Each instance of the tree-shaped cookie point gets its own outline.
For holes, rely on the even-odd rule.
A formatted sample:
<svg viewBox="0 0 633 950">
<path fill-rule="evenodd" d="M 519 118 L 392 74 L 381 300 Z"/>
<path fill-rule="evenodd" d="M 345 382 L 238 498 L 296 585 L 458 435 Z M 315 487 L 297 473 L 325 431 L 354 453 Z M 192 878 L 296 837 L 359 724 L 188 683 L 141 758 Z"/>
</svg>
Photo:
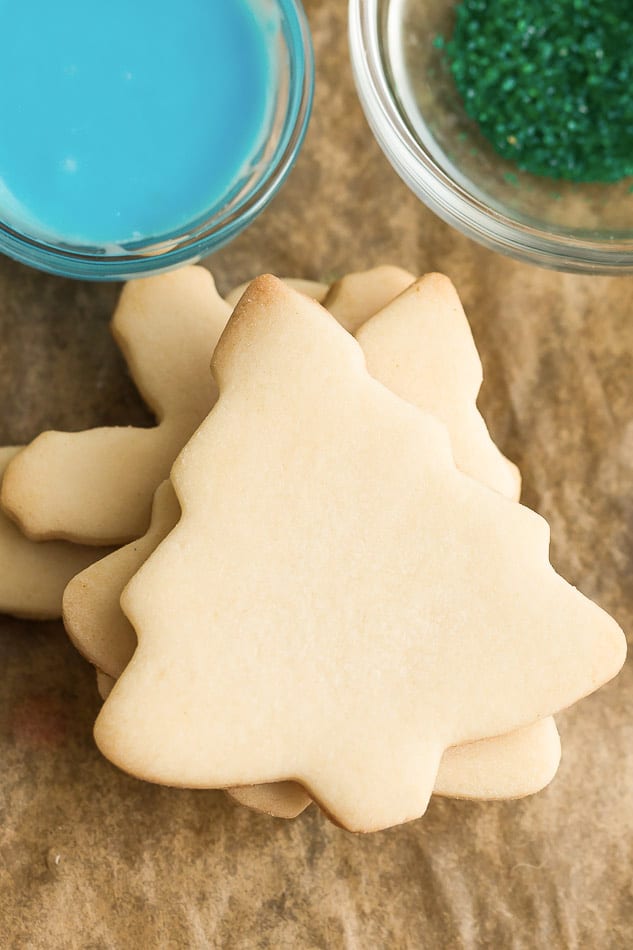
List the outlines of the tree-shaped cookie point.
<svg viewBox="0 0 633 950">
<path fill-rule="evenodd" d="M 625 640 L 616 622 L 556 574 L 548 561 L 549 532 L 542 518 L 457 472 L 444 427 L 371 379 L 358 346 L 321 307 L 266 276 L 255 282 L 236 310 L 215 352 L 213 367 L 221 392 L 218 403 L 177 460 L 172 475 L 183 513 L 180 523 L 129 584 L 121 602 L 140 639 L 137 652 L 104 706 L 94 729 L 99 747 L 114 763 L 143 778 L 175 785 L 219 787 L 294 779 L 304 785 L 335 820 L 353 830 L 373 830 L 408 820 L 424 813 L 445 748 L 521 728 L 572 703 L 615 675 L 625 659 Z"/>
<path fill-rule="evenodd" d="M 111 325 L 140 393 L 157 418 L 159 425 L 148 429 L 132 427 L 104 427 L 75 433 L 45 432 L 11 461 L 2 485 L 2 506 L 28 536 L 37 540 L 60 538 L 87 544 L 119 544 L 140 536 L 147 529 L 154 491 L 168 475 L 174 458 L 209 411 L 218 393 L 208 370 L 211 356 L 231 309 L 218 295 L 211 275 L 201 267 L 188 267 L 174 272 L 126 284 Z"/>
<path fill-rule="evenodd" d="M 518 499 L 520 492 L 520 475 L 515 465 L 503 457 L 491 438 L 476 403 L 483 378 L 482 366 L 464 310 L 452 282 L 442 274 L 432 273 L 422 277 L 357 330 L 356 336 L 365 354 L 369 372 L 397 394 L 438 418 L 449 428 L 456 463 L 459 469 L 508 497 Z"/>
<path fill-rule="evenodd" d="M 452 441 L 454 423 L 463 443 L 462 429 L 470 427 L 480 436 L 482 421 L 474 408 L 481 368 L 472 335 L 462 312 L 462 320 L 453 320 L 455 290 L 449 280 L 433 275 L 418 282 L 418 292 L 406 295 L 388 319 L 370 320 L 360 335 L 366 341 L 374 377 L 404 390 L 404 396 L 422 409 L 446 402 L 451 409 L 444 414 Z M 68 586 L 64 600 L 64 618 L 69 635 L 82 654 L 100 669 L 117 678 L 130 660 L 136 645 L 136 635 L 119 607 L 120 595 L 129 580 L 151 552 L 176 524 L 181 513 L 167 482 L 157 490 L 150 528 L 146 535 L 85 571 Z M 536 793 L 553 778 L 560 758 L 560 741 L 553 721 L 547 719 L 515 733 L 469 744 L 467 755 L 458 747 L 443 755 L 434 792 L 459 798 L 508 798 Z M 379 267 L 363 273 L 351 274 L 337 282 L 328 296 L 328 306 L 341 325 L 351 330 L 414 282 L 413 275 L 394 267 Z M 293 782 L 242 788 L 228 791 L 242 803 L 278 816 L 293 816 L 306 807 L 311 799 Z M 484 428 L 483 436 L 471 439 L 462 447 L 460 458 L 463 471 L 479 471 L 484 464 L 493 486 L 504 480 L 508 464 L 491 442 Z M 323 285 L 286 278 L 283 282 L 316 299 L 325 296 Z M 428 345 L 421 364 L 432 364 L 432 373 L 420 373 L 420 335 L 428 334 Z M 466 384 L 453 386 L 456 355 Z M 225 298 L 236 303 L 249 285 L 242 285 Z M 447 361 L 446 374 L 438 372 L 437 361 Z M 394 340 L 390 340 L 390 327 L 395 320 Z M 442 335 L 457 346 L 447 346 Z M 509 494 L 514 495 L 514 483 L 509 486 Z M 474 374 L 476 384 L 468 385 Z"/>
<path fill-rule="evenodd" d="M 321 282 L 299 278 L 283 277 L 281 279 L 284 283 L 307 296 L 319 301 L 321 303 L 327 295 L 330 289 L 329 285 Z M 236 306 L 243 294 L 248 288 L 253 281 L 249 280 L 231 289 L 225 296 L 226 302 L 233 308 Z"/>
</svg>

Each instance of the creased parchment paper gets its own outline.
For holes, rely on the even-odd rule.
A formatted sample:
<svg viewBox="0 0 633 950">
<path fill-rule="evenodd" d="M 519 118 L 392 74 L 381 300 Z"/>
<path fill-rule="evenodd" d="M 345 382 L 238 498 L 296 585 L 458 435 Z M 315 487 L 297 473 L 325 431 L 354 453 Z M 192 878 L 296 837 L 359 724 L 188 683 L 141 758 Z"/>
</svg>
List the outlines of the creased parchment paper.
<svg viewBox="0 0 633 950">
<path fill-rule="evenodd" d="M 624 948 L 633 946 L 633 680 L 630 660 L 617 681 L 559 718 L 564 758 L 558 777 L 546 792 L 523 802 L 479 804 L 434 800 L 424 821 L 372 836 L 356 837 L 332 827 L 314 808 L 292 824 L 259 816 L 232 804 L 221 793 L 176 791 L 142 784 L 120 773 L 99 757 L 90 735 L 98 705 L 93 671 L 74 653 L 59 624 L 29 624 L 1 618 L 0 631 L 0 947 L 33 950 L 131 948 L 488 948 Z M 352 85 L 345 35 L 346 5 L 339 0 L 314 0 L 307 4 L 317 53 L 317 91 L 314 116 L 303 153 L 284 190 L 250 230 L 208 262 L 222 291 L 262 270 L 328 280 L 348 271 L 390 261 L 414 271 L 443 270 L 456 282 L 470 318 L 487 373 L 481 404 L 496 440 L 524 472 L 524 500 L 552 523 L 552 559 L 560 571 L 633 632 L 633 280 L 567 276 L 513 263 L 473 244 L 433 217 L 401 184 L 378 150 L 360 112 Z M 150 423 L 106 328 L 118 287 L 65 282 L 0 258 L 0 441 L 19 444 L 47 427 L 77 429 L 99 424 Z"/>
</svg>

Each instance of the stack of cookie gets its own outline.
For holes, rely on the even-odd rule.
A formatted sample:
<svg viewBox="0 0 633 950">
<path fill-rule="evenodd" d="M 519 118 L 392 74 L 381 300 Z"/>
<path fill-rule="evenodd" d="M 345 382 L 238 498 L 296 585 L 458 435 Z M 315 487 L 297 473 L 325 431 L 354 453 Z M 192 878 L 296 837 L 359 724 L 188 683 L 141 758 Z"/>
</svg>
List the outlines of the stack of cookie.
<svg viewBox="0 0 633 950">
<path fill-rule="evenodd" d="M 469 327 L 452 283 L 442 275 L 413 276 L 395 267 L 346 276 L 331 288 L 265 276 L 221 299 L 207 271 L 193 267 L 126 286 L 112 327 L 140 391 L 159 421 L 154 429 L 106 428 L 71 434 L 47 432 L 9 460 L 2 483 L 2 507 L 33 542 L 13 534 L 44 560 L 65 567 L 56 575 L 57 591 L 75 573 L 63 597 L 64 622 L 76 647 L 96 668 L 104 706 L 94 729 L 98 746 L 112 762 L 140 778 L 169 785 L 223 789 L 244 804 L 280 817 L 296 816 L 314 799 L 334 821 L 351 830 L 371 831 L 422 816 L 432 793 L 469 798 L 513 798 L 535 792 L 551 781 L 560 760 L 560 743 L 552 715 L 614 677 L 624 660 L 624 638 L 616 623 L 555 573 L 548 560 L 549 531 L 543 519 L 518 504 L 519 472 L 494 446 L 476 404 L 483 373 Z M 124 545 L 103 558 L 103 547 Z"/>
</svg>

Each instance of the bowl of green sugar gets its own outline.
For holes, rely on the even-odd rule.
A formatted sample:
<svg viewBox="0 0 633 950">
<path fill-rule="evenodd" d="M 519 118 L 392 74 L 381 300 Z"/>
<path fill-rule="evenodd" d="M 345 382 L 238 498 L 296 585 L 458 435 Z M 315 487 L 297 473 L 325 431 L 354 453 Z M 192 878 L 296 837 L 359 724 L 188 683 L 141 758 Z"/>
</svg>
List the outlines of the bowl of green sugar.
<svg viewBox="0 0 633 950">
<path fill-rule="evenodd" d="M 349 19 L 351 57 L 358 91 L 368 121 L 384 153 L 407 185 L 438 215 L 477 241 L 519 259 L 561 270 L 617 274 L 633 273 L 633 42 L 633 3 L 629 0 L 443 0 L 350 0 Z"/>
</svg>

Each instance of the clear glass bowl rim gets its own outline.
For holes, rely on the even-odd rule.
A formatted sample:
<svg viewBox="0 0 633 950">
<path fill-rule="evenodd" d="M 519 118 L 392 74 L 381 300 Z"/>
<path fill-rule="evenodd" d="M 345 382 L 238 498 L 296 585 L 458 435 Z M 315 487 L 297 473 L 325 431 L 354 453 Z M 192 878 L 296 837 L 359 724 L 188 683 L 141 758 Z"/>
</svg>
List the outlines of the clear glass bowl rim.
<svg viewBox="0 0 633 950">
<path fill-rule="evenodd" d="M 348 28 L 352 65 L 357 91 L 369 125 L 382 150 L 394 169 L 413 192 L 442 219 L 479 243 L 522 261 L 560 270 L 588 273 L 621 274 L 633 273 L 633 241 L 594 241 L 587 237 L 529 226 L 493 209 L 468 192 L 441 169 L 431 155 L 412 134 L 393 95 L 383 64 L 378 7 L 379 0 L 349 0 Z"/>
<path fill-rule="evenodd" d="M 310 29 L 301 0 L 275 0 L 283 15 L 283 30 L 289 55 L 288 104 L 279 141 L 272 157 L 264 172 L 236 205 L 213 215 L 210 222 L 203 222 L 193 231 L 185 231 L 169 240 L 144 246 L 141 252 L 112 255 L 40 241 L 16 231 L 0 221 L 0 252 L 28 265 L 62 276 L 93 280 L 122 280 L 161 272 L 185 263 L 192 263 L 225 245 L 250 224 L 265 208 L 280 188 L 292 168 L 305 137 L 312 107 L 314 88 L 314 56 Z"/>
</svg>

